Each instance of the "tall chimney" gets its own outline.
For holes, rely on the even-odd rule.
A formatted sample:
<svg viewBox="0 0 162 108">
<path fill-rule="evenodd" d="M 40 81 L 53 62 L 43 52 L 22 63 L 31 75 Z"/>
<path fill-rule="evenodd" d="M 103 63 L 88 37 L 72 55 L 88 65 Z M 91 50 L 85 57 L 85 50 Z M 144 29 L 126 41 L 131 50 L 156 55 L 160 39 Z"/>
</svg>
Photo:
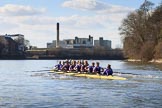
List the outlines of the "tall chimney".
<svg viewBox="0 0 162 108">
<path fill-rule="evenodd" d="M 59 46 L 59 23 L 57 23 L 57 34 L 56 45 L 57 49 Z"/>
</svg>

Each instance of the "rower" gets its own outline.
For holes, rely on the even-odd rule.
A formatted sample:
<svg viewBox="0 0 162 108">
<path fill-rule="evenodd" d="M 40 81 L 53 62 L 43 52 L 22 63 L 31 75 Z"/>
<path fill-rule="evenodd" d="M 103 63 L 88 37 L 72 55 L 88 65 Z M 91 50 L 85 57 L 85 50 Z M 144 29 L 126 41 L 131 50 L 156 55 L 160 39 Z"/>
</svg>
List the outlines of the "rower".
<svg viewBox="0 0 162 108">
<path fill-rule="evenodd" d="M 70 66 L 68 61 L 65 61 L 65 63 L 62 68 L 61 70 L 63 71 L 67 71 L 65 72 L 69 71 L 69 68 Z"/>
<path fill-rule="evenodd" d="M 100 75 L 103 70 L 104 69 L 99 66 L 99 62 L 96 62 L 96 65 L 93 70 L 93 73 L 98 74 Z"/>
<path fill-rule="evenodd" d="M 81 62 L 82 61 L 78 60 L 76 65 L 75 68 L 76 71 L 79 72 L 81 71 Z"/>
<path fill-rule="evenodd" d="M 92 65 L 88 67 L 88 71 L 91 75 L 93 72 L 93 70 L 95 66 L 95 64 L 96 63 L 92 62 Z"/>
<path fill-rule="evenodd" d="M 84 60 L 84 62 L 82 66 L 81 67 L 81 71 L 84 72 L 88 72 L 88 65 L 89 65 L 87 60 Z"/>
<path fill-rule="evenodd" d="M 69 71 L 75 71 L 76 61 L 75 60 L 71 60 L 71 65 L 70 63 Z"/>
<path fill-rule="evenodd" d="M 63 66 L 60 60 L 59 62 L 56 66 L 55 64 L 55 69 L 57 70 L 61 70 Z"/>
<path fill-rule="evenodd" d="M 112 75 L 113 73 L 113 71 L 110 64 L 109 63 L 106 69 L 105 68 L 103 75 Z"/>
</svg>

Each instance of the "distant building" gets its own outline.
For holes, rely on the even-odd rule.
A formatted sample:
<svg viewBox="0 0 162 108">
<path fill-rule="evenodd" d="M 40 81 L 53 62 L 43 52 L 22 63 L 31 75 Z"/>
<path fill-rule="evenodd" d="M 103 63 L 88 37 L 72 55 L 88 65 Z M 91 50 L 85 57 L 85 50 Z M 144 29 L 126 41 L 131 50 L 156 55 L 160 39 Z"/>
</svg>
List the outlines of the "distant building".
<svg viewBox="0 0 162 108">
<path fill-rule="evenodd" d="M 75 37 L 75 41 L 74 48 L 92 48 L 93 46 L 93 37 L 89 35 L 89 38 L 81 38 Z"/>
<path fill-rule="evenodd" d="M 100 37 L 99 40 L 94 40 L 94 47 L 103 47 L 107 49 L 111 49 L 111 41 L 109 40 L 103 40 L 103 37 Z"/>
<path fill-rule="evenodd" d="M 53 40 L 52 43 L 47 43 L 47 48 L 55 48 L 56 46 L 56 40 Z"/>
<path fill-rule="evenodd" d="M 59 47 L 64 48 L 87 48 L 100 47 L 104 47 L 106 49 L 111 49 L 111 40 L 104 40 L 103 37 L 100 37 L 99 40 L 94 40 L 94 46 L 93 43 L 93 37 L 89 35 L 89 37 L 87 38 L 83 38 L 75 37 L 75 39 L 65 39 L 61 41 L 59 41 Z M 53 43 L 47 43 L 47 48 L 56 48 L 56 40 L 55 40 L 53 41 L 51 42 Z"/>
<path fill-rule="evenodd" d="M 92 38 L 89 34 L 89 38 L 81 38 L 75 37 L 75 39 L 69 39 L 65 40 L 64 39 L 65 43 L 66 48 L 92 48 L 93 46 L 93 36 Z"/>
<path fill-rule="evenodd" d="M 24 35 L 20 34 L 15 34 L 9 35 L 11 34 L 8 34 L 4 35 L 0 35 L 1 36 L 6 38 L 10 38 L 16 42 L 18 46 L 18 50 L 21 51 L 25 51 L 24 37 Z"/>
<path fill-rule="evenodd" d="M 59 41 L 59 46 L 63 48 L 92 48 L 93 46 L 93 37 L 89 35 L 89 37 L 87 38 L 81 38 L 75 37 L 75 39 L 66 39 L 62 41 Z M 56 47 L 56 41 L 55 40 L 51 43 L 47 43 L 47 48 L 52 48 Z"/>
<path fill-rule="evenodd" d="M 54 48 L 58 47 L 57 45 L 56 47 L 56 40 L 53 40 L 52 43 L 47 43 L 47 48 Z M 65 48 L 65 44 L 64 39 L 63 41 L 59 41 L 59 46 L 59 47 L 63 48 Z"/>
<path fill-rule="evenodd" d="M 65 39 L 64 41 L 63 39 L 64 44 L 65 45 L 61 47 L 65 48 L 74 48 L 75 41 L 74 43 L 74 41 L 76 40 L 72 39 Z"/>
<path fill-rule="evenodd" d="M 12 55 L 23 54 L 24 50 L 25 50 L 24 39 L 24 35 L 19 34 L 9 35 L 5 34 L 7 35 L 0 35 L 0 46 L 1 44 L 0 48 L 1 46 L 0 54 L 3 55 Z"/>
<path fill-rule="evenodd" d="M 18 46 L 18 44 L 10 37 L 5 37 L 5 38 L 7 42 L 6 47 L 5 45 L 5 50 L 6 52 L 5 53 L 11 54 L 15 54 L 19 51 Z"/>
</svg>

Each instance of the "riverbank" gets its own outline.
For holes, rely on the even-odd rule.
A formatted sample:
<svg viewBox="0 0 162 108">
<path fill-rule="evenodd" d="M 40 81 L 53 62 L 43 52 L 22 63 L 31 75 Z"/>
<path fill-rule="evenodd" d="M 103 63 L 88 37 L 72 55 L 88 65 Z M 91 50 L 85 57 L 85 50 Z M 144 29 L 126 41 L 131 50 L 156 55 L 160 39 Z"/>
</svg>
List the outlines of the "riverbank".
<svg viewBox="0 0 162 108">
<path fill-rule="evenodd" d="M 150 61 L 147 62 L 149 63 L 153 63 L 162 64 L 162 59 L 154 59 Z M 125 61 L 132 62 L 143 62 L 139 59 L 128 59 Z"/>
<path fill-rule="evenodd" d="M 148 62 L 153 63 L 157 63 L 162 64 L 162 59 L 159 59 L 155 60 L 155 59 Z"/>
<path fill-rule="evenodd" d="M 0 56 L 0 59 L 11 60 L 13 59 L 14 60 L 20 59 L 25 60 L 25 59 L 30 60 L 30 59 L 35 60 L 50 60 L 67 59 L 79 59 L 96 60 L 125 60 L 124 56 L 123 55 L 123 51 L 121 50 L 112 49 L 110 50 L 105 50 L 101 51 L 98 49 L 99 50 L 93 49 L 85 49 L 81 48 L 83 49 L 53 49 L 43 50 L 45 49 L 37 50 L 28 50 L 22 55 L 8 55 Z"/>
<path fill-rule="evenodd" d="M 122 58 L 117 59 L 119 58 L 97 58 L 99 57 L 93 58 L 84 58 L 86 57 L 80 58 L 82 57 L 74 58 L 75 57 L 70 58 L 66 58 L 54 57 L 42 57 L 34 56 L 34 57 L 20 58 L 10 58 L 12 57 L 8 58 L 0 58 L 0 60 L 60 60 L 58 59 L 62 60 L 69 59 L 80 60 L 84 59 L 85 60 L 126 60 Z"/>
</svg>

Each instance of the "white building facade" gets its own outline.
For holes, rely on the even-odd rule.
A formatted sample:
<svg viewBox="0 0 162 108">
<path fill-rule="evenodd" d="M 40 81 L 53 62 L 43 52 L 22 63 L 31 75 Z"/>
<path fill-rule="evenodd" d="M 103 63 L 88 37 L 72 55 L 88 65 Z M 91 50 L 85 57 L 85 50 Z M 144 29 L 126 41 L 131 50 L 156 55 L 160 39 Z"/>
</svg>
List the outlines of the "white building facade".
<svg viewBox="0 0 162 108">
<path fill-rule="evenodd" d="M 104 40 L 103 37 L 100 37 L 99 40 L 94 40 L 94 47 L 104 47 L 106 49 L 111 49 L 111 40 Z"/>
<path fill-rule="evenodd" d="M 75 37 L 75 39 L 66 39 L 62 41 L 59 42 L 59 46 L 62 48 L 92 48 L 93 46 L 93 37 L 89 35 L 89 37 L 87 38 L 81 38 Z M 56 41 L 51 42 L 53 43 L 47 43 L 47 48 L 55 48 L 56 46 Z"/>
</svg>

